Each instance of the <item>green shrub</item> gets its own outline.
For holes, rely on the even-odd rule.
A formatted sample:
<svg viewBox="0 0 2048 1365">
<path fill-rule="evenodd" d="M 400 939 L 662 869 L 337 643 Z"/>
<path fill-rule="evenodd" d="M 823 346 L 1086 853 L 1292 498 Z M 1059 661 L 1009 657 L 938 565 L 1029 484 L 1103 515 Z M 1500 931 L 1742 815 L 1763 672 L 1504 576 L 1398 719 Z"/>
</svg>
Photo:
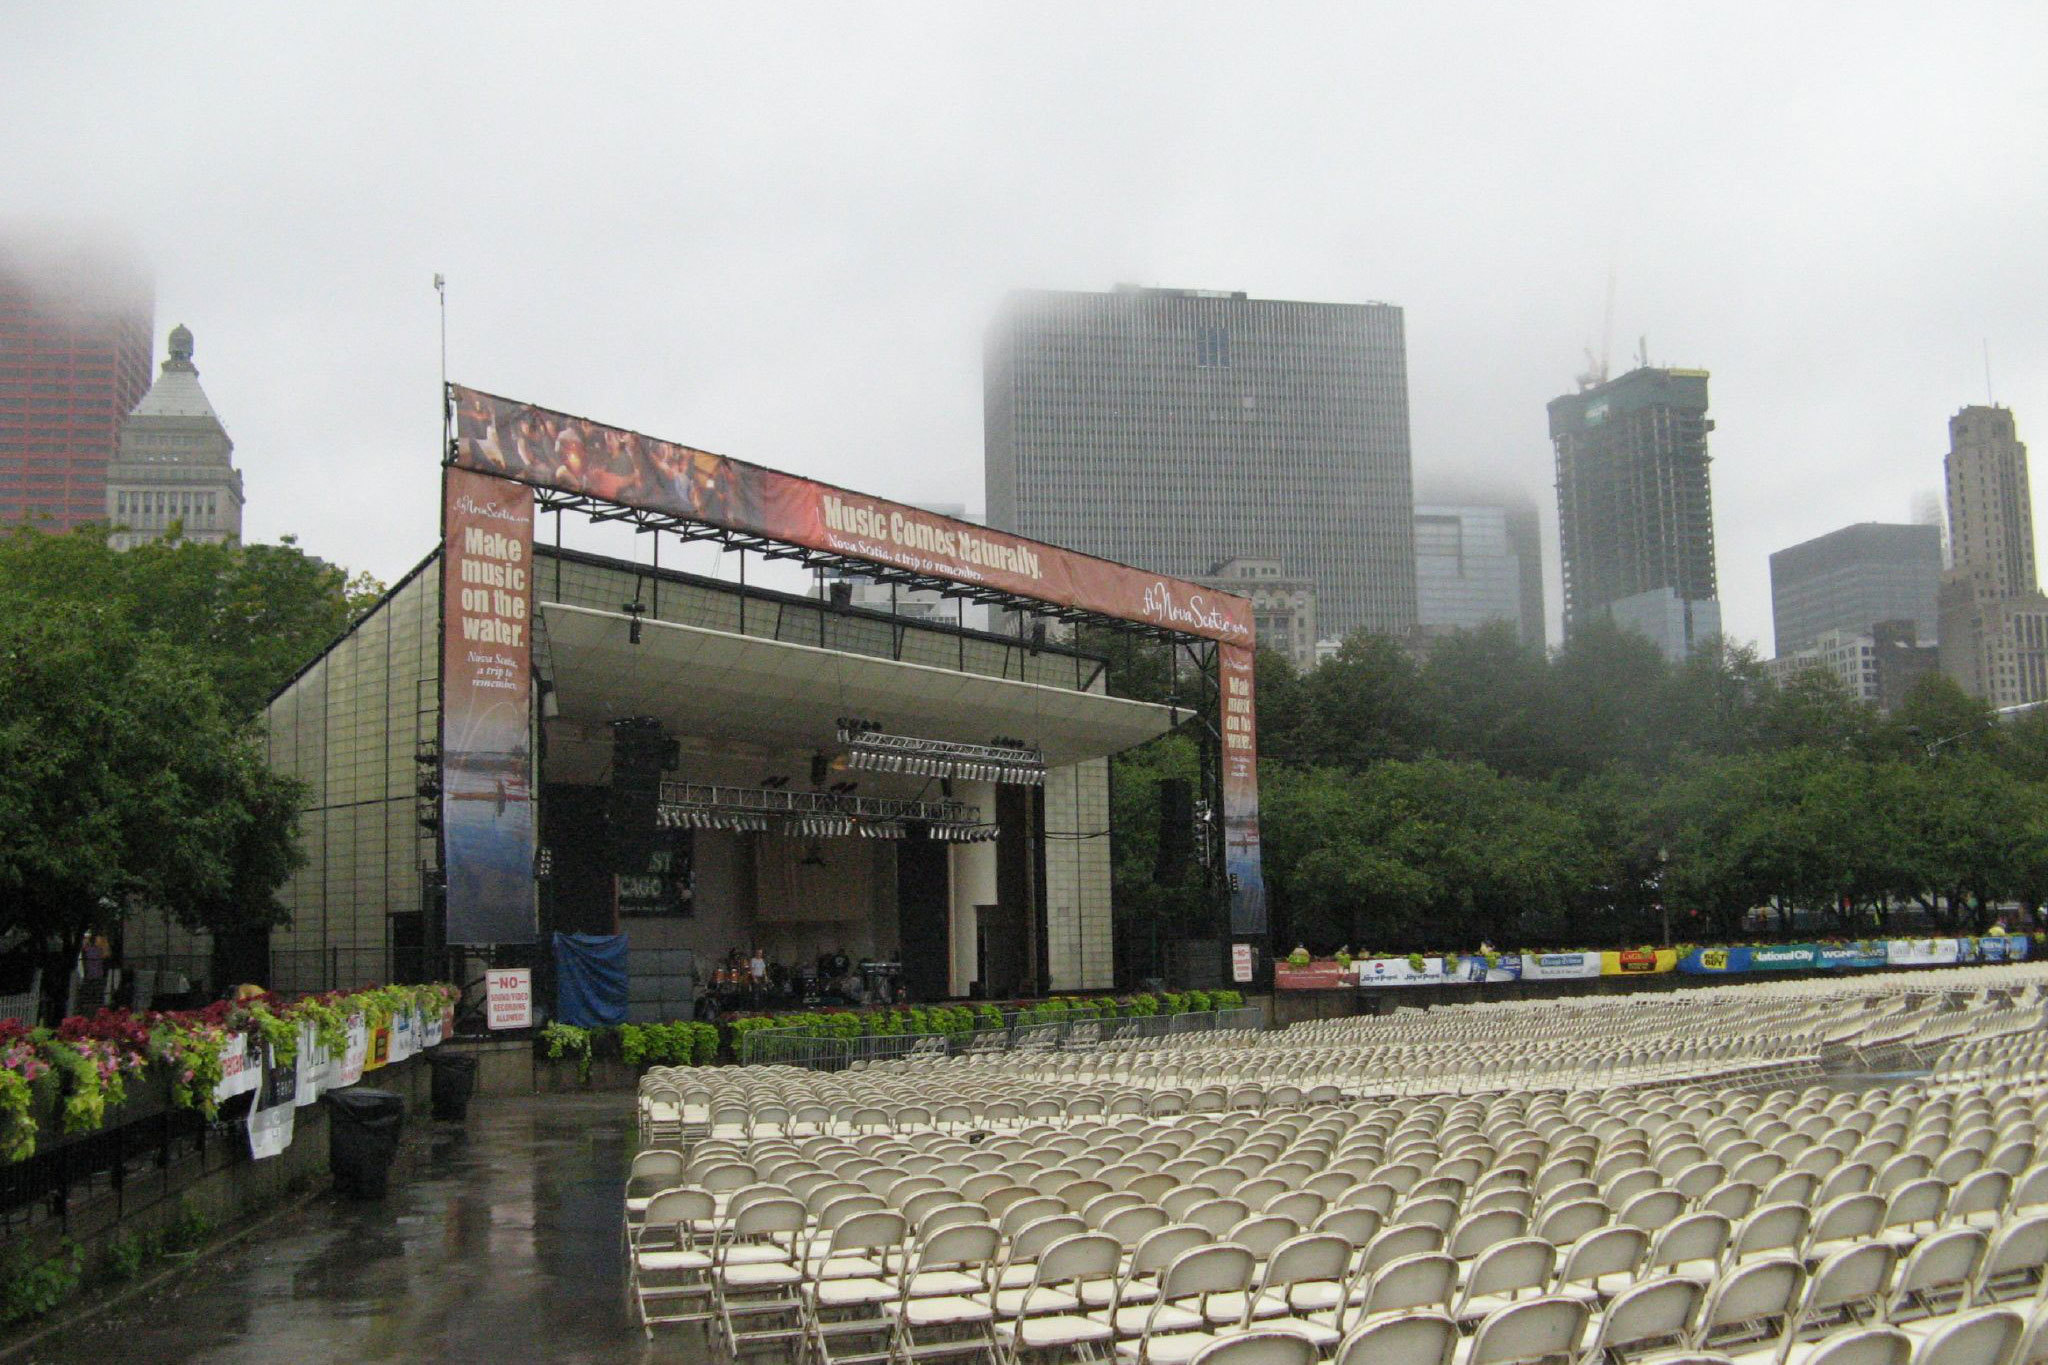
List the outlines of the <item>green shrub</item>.
<svg viewBox="0 0 2048 1365">
<path fill-rule="evenodd" d="M 1219 1010 L 1237 1009 L 1244 1006 L 1244 996 L 1232 988 L 1211 993 L 1212 1008 Z"/>
<path fill-rule="evenodd" d="M 161 1238 L 138 1233 L 137 1235 L 117 1235 L 109 1240 L 106 1248 L 105 1275 L 112 1282 L 124 1282 L 134 1278 L 161 1247 Z"/>
<path fill-rule="evenodd" d="M 1183 1000 L 1183 1008 L 1185 1012 L 1196 1013 L 1203 1013 L 1211 1011 L 1213 1007 L 1209 993 L 1199 990 L 1192 990 L 1185 993 Z"/>
<path fill-rule="evenodd" d="M 32 1259 L 27 1246 L 17 1245 L 0 1257 L 0 1323 L 24 1322 L 44 1315 L 59 1305 L 77 1289 L 81 1280 L 83 1259 L 78 1245 L 67 1237 L 62 1240 L 54 1254 L 40 1261 Z"/>
<path fill-rule="evenodd" d="M 210 1240 L 215 1230 L 215 1225 L 212 1219 L 182 1198 L 178 1208 L 161 1233 L 161 1248 L 165 1253 L 174 1255 L 198 1250 Z"/>
</svg>

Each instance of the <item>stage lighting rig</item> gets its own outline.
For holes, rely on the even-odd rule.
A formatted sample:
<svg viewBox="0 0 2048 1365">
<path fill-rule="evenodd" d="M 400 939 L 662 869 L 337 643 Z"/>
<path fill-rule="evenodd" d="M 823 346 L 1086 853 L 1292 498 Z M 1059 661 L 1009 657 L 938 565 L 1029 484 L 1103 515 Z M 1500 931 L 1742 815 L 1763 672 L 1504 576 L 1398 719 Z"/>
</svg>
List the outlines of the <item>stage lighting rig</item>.
<svg viewBox="0 0 2048 1365">
<path fill-rule="evenodd" d="M 989 744 L 975 744 L 890 733 L 870 721 L 842 718 L 838 724 L 838 742 L 846 751 L 848 766 L 862 770 L 1013 785 L 1043 785 L 1047 764 L 1042 749 L 1008 737 Z"/>
</svg>

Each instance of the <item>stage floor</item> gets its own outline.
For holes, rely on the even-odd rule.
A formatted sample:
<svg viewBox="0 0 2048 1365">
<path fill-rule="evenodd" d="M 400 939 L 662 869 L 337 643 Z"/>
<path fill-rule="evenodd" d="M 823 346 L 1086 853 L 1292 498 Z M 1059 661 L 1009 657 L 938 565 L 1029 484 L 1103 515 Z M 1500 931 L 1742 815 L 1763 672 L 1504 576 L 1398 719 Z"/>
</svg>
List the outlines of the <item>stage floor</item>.
<svg viewBox="0 0 2048 1365">
<path fill-rule="evenodd" d="M 629 1318 L 624 1301 L 619 1229 L 625 1172 L 635 1145 L 631 1093 L 475 1099 L 461 1128 L 408 1115 L 408 1126 L 432 1132 L 413 1154 L 413 1174 L 382 1203 L 349 1202 L 323 1193 L 155 1289 L 37 1343 L 22 1358 L 50 1362 L 298 1362 L 418 1361 L 707 1362 L 699 1334 L 668 1331 L 650 1345 Z"/>
</svg>

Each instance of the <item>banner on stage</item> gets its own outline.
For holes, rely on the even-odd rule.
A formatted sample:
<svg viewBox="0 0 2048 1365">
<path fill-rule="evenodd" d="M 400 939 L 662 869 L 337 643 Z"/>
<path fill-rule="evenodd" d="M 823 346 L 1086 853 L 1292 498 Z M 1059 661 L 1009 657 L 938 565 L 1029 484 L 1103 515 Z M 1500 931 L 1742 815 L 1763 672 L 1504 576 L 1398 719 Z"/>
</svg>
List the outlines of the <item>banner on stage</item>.
<svg viewBox="0 0 2048 1365">
<path fill-rule="evenodd" d="M 1222 789 L 1226 871 L 1228 876 L 1231 934 L 1246 937 L 1263 936 L 1268 930 L 1267 904 L 1261 857 L 1256 730 L 1254 705 L 1255 655 L 1251 647 L 1229 644 L 1219 647 L 1222 708 Z"/>
<path fill-rule="evenodd" d="M 445 855 L 447 942 L 472 945 L 534 942 L 536 935 L 531 730 L 533 500 L 530 488 L 456 468 L 444 469 L 442 721 L 442 836 Z"/>
<path fill-rule="evenodd" d="M 834 554 L 851 555 L 915 572 L 1192 634 L 1251 649 L 1256 643 L 1250 602 L 1245 598 L 716 454 L 451 384 L 456 430 L 453 462 L 460 469 L 532 486 L 584 495 Z"/>
</svg>

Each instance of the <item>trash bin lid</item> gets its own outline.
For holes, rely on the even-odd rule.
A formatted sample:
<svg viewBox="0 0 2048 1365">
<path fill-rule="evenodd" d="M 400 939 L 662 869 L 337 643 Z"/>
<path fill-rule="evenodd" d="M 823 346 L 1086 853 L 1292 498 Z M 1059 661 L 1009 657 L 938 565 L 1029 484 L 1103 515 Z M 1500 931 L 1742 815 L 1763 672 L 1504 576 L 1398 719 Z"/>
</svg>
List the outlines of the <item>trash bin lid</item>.
<svg viewBox="0 0 2048 1365">
<path fill-rule="evenodd" d="M 364 1088 L 358 1086 L 324 1092 L 322 1099 L 338 1110 L 354 1118 L 363 1119 L 402 1115 L 404 1108 L 404 1097 L 397 1093 L 385 1090 Z"/>
</svg>

